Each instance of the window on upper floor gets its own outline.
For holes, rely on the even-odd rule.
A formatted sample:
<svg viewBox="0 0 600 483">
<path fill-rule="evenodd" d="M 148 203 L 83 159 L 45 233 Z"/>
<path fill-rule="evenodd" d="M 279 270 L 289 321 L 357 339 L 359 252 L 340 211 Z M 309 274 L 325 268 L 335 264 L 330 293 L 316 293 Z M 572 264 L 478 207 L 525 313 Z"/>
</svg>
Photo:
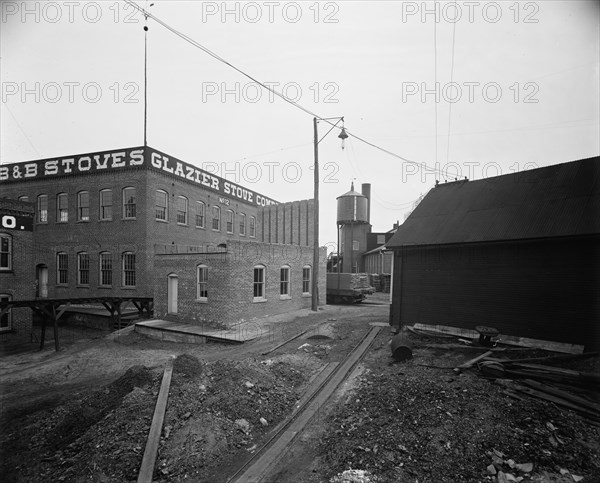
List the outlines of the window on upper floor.
<svg viewBox="0 0 600 483">
<path fill-rule="evenodd" d="M 156 220 L 164 221 L 168 221 L 168 193 L 162 190 L 156 190 L 156 197 L 155 216 Z"/>
<path fill-rule="evenodd" d="M 234 229 L 234 212 L 231 210 L 227 210 L 226 217 L 227 215 L 226 222 L 226 229 L 227 233 L 233 233 Z"/>
<path fill-rule="evenodd" d="M 221 224 L 221 211 L 220 207 L 216 206 L 212 206 L 212 229 L 215 230 L 220 231 L 221 227 L 220 222 Z"/>
<path fill-rule="evenodd" d="M 197 265 L 197 300 L 205 302 L 208 301 L 208 267 L 205 265 Z"/>
<path fill-rule="evenodd" d="M 80 285 L 89 285 L 89 275 L 90 263 L 89 254 L 85 252 L 81 252 L 77 254 L 77 263 L 78 267 L 77 284 Z"/>
<path fill-rule="evenodd" d="M 77 221 L 86 221 L 86 222 L 90 220 L 90 200 L 88 191 L 80 191 L 77 195 Z"/>
<path fill-rule="evenodd" d="M 37 197 L 37 223 L 48 223 L 48 195 L 43 194 Z"/>
<path fill-rule="evenodd" d="M 123 270 L 122 279 L 122 283 L 123 287 L 136 287 L 136 257 L 135 253 L 131 252 L 123 252 L 122 266 Z"/>
<path fill-rule="evenodd" d="M 177 198 L 177 223 L 179 224 L 188 225 L 188 199 L 182 195 Z"/>
<path fill-rule="evenodd" d="M 136 219 L 136 188 L 132 187 L 127 187 L 122 189 L 123 214 L 123 219 Z"/>
<path fill-rule="evenodd" d="M 239 224 L 239 232 L 240 236 L 245 236 L 246 234 L 246 216 L 244 213 L 240 213 L 239 216 L 240 223 Z"/>
<path fill-rule="evenodd" d="M 60 252 L 56 254 L 57 285 L 68 285 L 68 254 L 64 252 Z"/>
<path fill-rule="evenodd" d="M 100 220 L 107 221 L 112 220 L 112 214 L 113 198 L 111 189 L 104 189 L 99 192 L 99 203 L 100 207 L 99 218 Z"/>
<path fill-rule="evenodd" d="M 56 223 L 64 223 L 68 222 L 68 197 L 67 193 L 58 193 L 56 200 Z"/>
<path fill-rule="evenodd" d="M 8 271 L 12 270 L 12 236 L 8 234 L 4 233 L 0 233 L 0 271 Z"/>
<path fill-rule="evenodd" d="M 254 216 L 250 216 L 249 223 L 249 236 L 253 238 L 256 237 L 256 219 Z"/>
<path fill-rule="evenodd" d="M 109 252 L 101 252 L 99 255 L 99 285 L 105 287 L 112 286 L 113 280 L 113 265 L 112 254 Z"/>
<path fill-rule="evenodd" d="M 205 221 L 206 207 L 205 203 L 201 201 L 197 201 L 196 206 L 196 219 L 195 224 L 197 228 L 204 228 L 205 226 Z"/>
</svg>

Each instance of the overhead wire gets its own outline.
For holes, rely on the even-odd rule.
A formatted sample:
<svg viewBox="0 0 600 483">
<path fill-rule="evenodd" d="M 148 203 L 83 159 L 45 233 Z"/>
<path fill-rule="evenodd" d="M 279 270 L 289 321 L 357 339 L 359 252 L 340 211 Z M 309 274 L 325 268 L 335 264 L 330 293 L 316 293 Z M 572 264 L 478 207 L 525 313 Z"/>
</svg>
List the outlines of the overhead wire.
<svg viewBox="0 0 600 483">
<path fill-rule="evenodd" d="M 122 0 L 143 14 L 146 18 L 150 18 L 163 27 L 192 45 L 206 53 L 215 59 L 231 68 L 240 74 L 254 82 L 264 89 L 272 93 L 284 101 L 310 115 L 333 126 L 336 126 L 332 121 L 319 115 L 296 102 L 288 98 L 280 92 L 273 88 L 268 86 L 201 44 L 182 32 L 171 26 L 164 21 L 138 5 L 132 0 Z M 346 134 L 384 153 L 411 164 L 414 164 L 427 171 L 443 174 L 447 173 L 443 170 L 430 167 L 426 163 L 414 161 L 399 155 L 374 143 L 368 141 L 347 129 Z"/>
</svg>

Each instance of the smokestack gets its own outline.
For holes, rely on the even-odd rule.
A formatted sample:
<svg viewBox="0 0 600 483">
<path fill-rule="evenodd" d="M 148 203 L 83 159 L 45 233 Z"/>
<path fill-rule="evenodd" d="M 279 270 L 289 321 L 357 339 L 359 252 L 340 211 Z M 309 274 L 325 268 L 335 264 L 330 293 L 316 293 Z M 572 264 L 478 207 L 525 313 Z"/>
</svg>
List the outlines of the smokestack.
<svg viewBox="0 0 600 483">
<path fill-rule="evenodd" d="M 362 186 L 362 193 L 367 199 L 367 222 L 370 223 L 370 216 L 371 194 L 371 184 L 369 183 L 363 183 Z"/>
</svg>

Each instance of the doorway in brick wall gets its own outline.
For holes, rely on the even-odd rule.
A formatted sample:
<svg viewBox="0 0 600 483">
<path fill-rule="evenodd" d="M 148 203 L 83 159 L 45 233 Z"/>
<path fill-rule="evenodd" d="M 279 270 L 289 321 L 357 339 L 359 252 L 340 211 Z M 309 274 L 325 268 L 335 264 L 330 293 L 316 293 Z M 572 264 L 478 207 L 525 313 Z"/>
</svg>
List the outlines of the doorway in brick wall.
<svg viewBox="0 0 600 483">
<path fill-rule="evenodd" d="M 167 310 L 168 314 L 178 314 L 178 279 L 177 275 L 173 274 L 168 274 L 167 305 Z"/>
</svg>

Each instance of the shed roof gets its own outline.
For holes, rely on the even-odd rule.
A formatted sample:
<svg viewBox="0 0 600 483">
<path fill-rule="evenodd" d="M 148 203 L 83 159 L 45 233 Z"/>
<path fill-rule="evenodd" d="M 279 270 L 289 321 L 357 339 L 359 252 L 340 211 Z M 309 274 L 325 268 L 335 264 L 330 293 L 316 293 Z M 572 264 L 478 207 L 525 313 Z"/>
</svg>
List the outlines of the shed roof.
<svg viewBox="0 0 600 483">
<path fill-rule="evenodd" d="M 509 240 L 519 240 L 596 234 L 600 234 L 600 156 L 476 181 L 462 181 L 440 184 L 430 191 L 406 220 L 387 244 L 389 248 L 411 245 L 431 245 Z"/>
</svg>

